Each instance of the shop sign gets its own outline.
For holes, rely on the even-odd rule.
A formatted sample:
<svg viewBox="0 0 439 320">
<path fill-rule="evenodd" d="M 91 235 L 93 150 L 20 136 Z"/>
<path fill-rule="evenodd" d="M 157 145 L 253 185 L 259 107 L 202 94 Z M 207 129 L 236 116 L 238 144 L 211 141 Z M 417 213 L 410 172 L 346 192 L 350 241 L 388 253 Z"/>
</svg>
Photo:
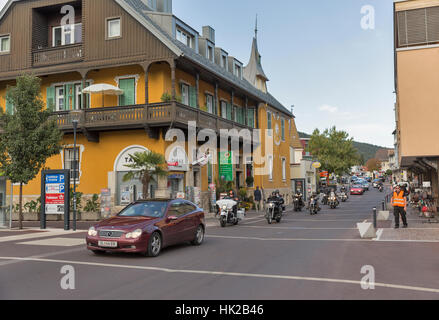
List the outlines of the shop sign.
<svg viewBox="0 0 439 320">
<path fill-rule="evenodd" d="M 167 161 L 168 169 L 171 171 L 189 171 L 189 165 L 188 158 L 185 151 L 182 147 L 175 147 L 170 153 L 168 158 Z"/>
<path fill-rule="evenodd" d="M 109 189 L 101 189 L 101 199 L 100 203 L 101 211 L 101 217 L 104 218 L 109 218 L 111 215 L 111 190 Z"/>
<path fill-rule="evenodd" d="M 179 199 L 185 199 L 185 193 L 183 192 L 179 192 L 176 194 L 176 198 Z"/>
<path fill-rule="evenodd" d="M 133 162 L 130 156 L 131 155 L 133 155 L 138 152 L 142 153 L 145 152 L 150 151 L 144 147 L 140 146 L 133 146 L 124 150 L 118 157 L 116 161 L 115 170 L 116 171 L 122 172 L 129 171 L 133 171 L 135 170 L 126 166 L 132 164 L 133 164 Z"/>
<path fill-rule="evenodd" d="M 424 181 L 423 184 L 423 188 L 430 188 L 431 186 L 431 182 L 427 181 Z"/>
</svg>

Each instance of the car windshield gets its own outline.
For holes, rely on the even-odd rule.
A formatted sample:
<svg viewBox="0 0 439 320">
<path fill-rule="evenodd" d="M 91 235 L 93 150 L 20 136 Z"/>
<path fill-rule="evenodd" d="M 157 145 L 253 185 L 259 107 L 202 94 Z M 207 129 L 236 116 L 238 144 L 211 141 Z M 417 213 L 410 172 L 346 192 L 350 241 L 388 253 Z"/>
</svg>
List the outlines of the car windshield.
<svg viewBox="0 0 439 320">
<path fill-rule="evenodd" d="M 163 201 L 150 201 L 146 202 L 136 203 L 127 207 L 118 214 L 118 216 L 125 217 L 145 217 L 160 218 L 164 216 L 168 203 L 169 202 Z"/>
</svg>

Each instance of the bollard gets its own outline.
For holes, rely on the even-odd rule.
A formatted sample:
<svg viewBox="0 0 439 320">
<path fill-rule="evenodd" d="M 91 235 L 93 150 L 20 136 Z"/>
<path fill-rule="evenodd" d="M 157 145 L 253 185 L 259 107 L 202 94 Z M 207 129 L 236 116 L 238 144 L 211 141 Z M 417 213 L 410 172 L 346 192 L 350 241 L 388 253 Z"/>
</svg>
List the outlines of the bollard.
<svg viewBox="0 0 439 320">
<path fill-rule="evenodd" d="M 385 201 L 382 201 L 382 210 L 385 211 Z"/>
<path fill-rule="evenodd" d="M 373 210 L 373 226 L 376 230 L 377 226 L 377 208 L 374 207 Z"/>
</svg>

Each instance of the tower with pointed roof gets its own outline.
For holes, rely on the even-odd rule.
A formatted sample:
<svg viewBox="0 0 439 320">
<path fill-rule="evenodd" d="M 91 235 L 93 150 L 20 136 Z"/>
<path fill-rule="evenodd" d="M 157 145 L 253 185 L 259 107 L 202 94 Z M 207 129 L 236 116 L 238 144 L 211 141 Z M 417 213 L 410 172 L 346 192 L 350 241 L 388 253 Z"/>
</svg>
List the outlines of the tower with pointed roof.
<svg viewBox="0 0 439 320">
<path fill-rule="evenodd" d="M 264 73 L 261 62 L 261 56 L 258 49 L 257 36 L 258 29 L 257 24 L 257 16 L 256 18 L 255 35 L 253 39 L 251 54 L 250 59 L 248 63 L 244 68 L 244 72 L 243 74 L 246 80 L 250 82 L 254 86 L 258 89 L 266 93 L 267 91 L 267 87 L 266 82 L 269 81 L 268 77 Z"/>
</svg>

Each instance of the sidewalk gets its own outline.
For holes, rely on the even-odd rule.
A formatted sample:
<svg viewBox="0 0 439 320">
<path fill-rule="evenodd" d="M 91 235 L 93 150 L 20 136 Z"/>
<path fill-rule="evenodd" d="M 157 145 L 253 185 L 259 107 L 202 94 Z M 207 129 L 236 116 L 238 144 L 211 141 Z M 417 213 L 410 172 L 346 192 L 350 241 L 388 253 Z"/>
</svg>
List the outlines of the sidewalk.
<svg viewBox="0 0 439 320">
<path fill-rule="evenodd" d="M 395 223 L 394 218 L 393 211 L 390 212 L 390 216 L 389 227 L 383 229 L 381 236 L 378 237 L 378 240 L 383 241 L 396 241 L 412 241 L 439 242 L 439 223 L 430 223 L 429 224 L 429 219 L 421 217 L 419 217 L 419 211 L 412 208 L 408 208 L 407 212 L 408 228 L 406 229 L 401 228 L 402 226 L 402 220 L 400 223 L 400 229 L 394 229 Z M 439 222 L 439 219 L 433 217 L 430 222 Z"/>
</svg>

